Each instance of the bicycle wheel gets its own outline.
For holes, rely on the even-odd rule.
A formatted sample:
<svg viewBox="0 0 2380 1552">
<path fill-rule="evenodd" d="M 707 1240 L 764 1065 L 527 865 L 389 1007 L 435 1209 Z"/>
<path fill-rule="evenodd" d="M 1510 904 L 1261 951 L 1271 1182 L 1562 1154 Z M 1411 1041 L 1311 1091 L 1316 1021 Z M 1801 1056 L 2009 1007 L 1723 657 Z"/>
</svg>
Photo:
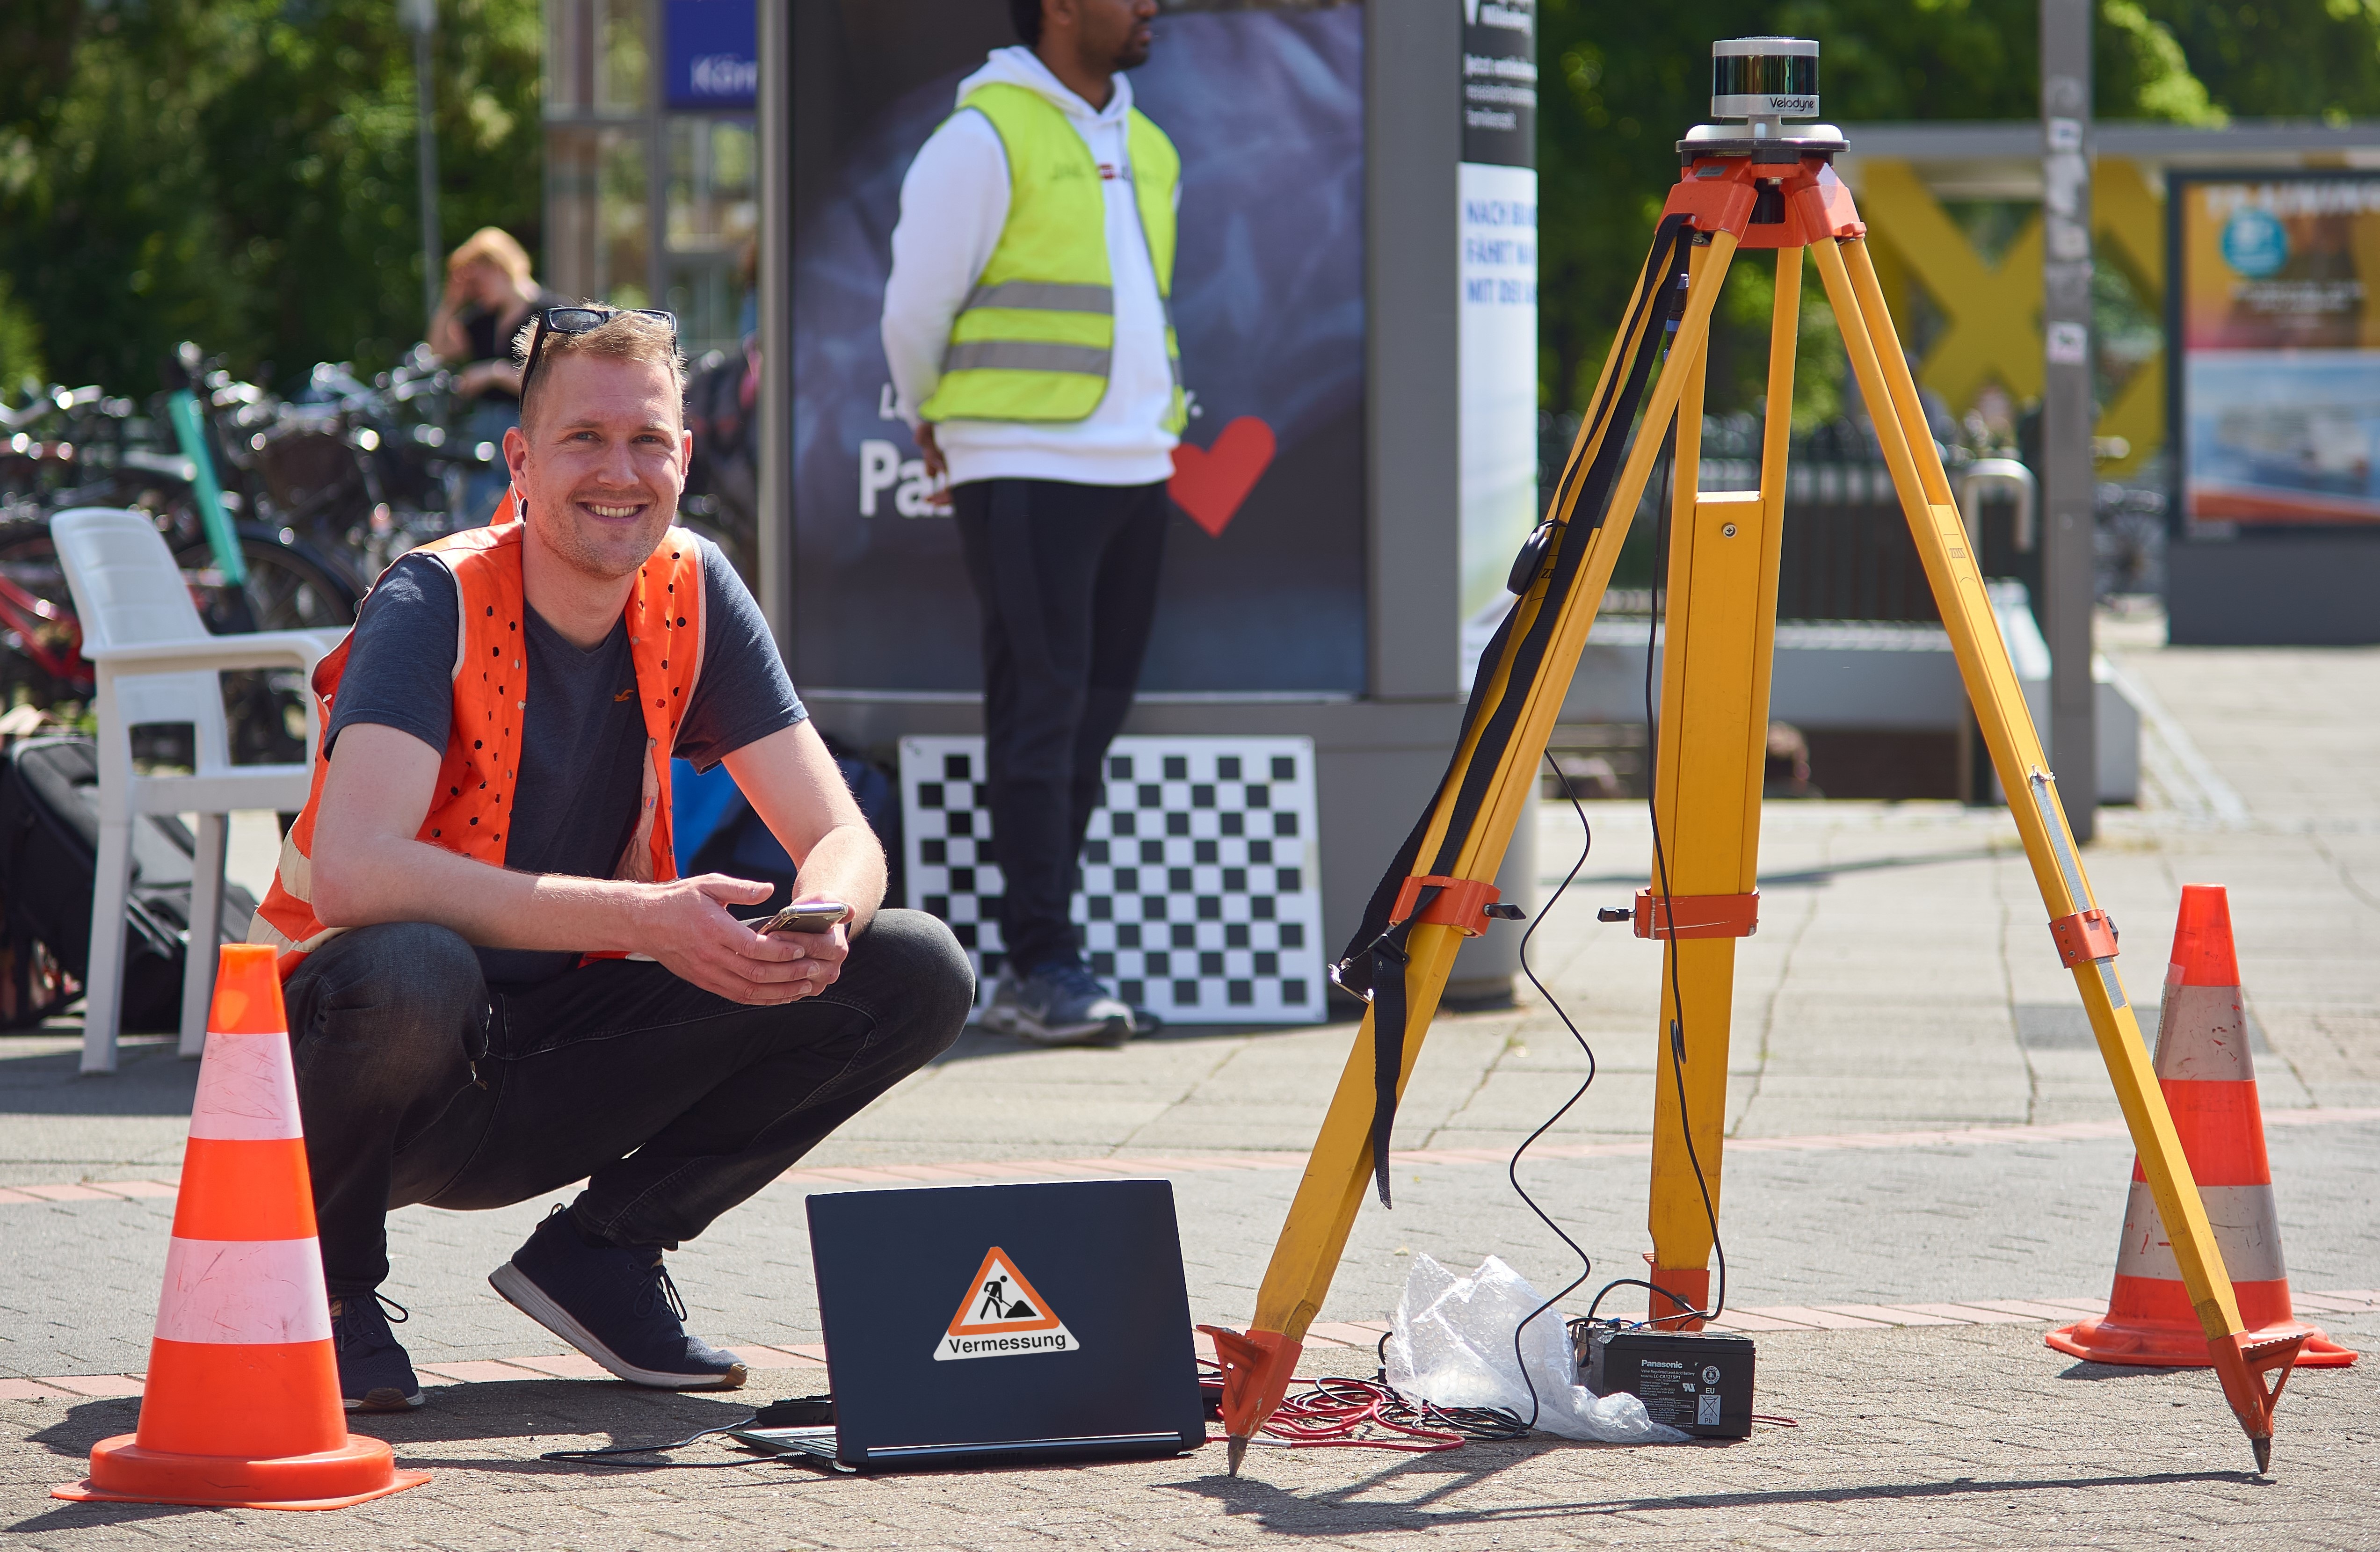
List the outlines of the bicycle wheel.
<svg viewBox="0 0 2380 1552">
<path fill-rule="evenodd" d="M 243 631 L 339 628 L 353 624 L 359 598 L 345 574 L 310 549 L 255 525 L 241 525 L 237 531 L 249 573 L 245 588 L 235 588 L 224 580 L 210 545 L 203 539 L 186 543 L 176 552 L 211 631 L 223 635 Z M 222 677 L 228 736 L 234 763 L 302 763 L 305 759 L 305 719 L 308 687 L 297 670 L 225 672 Z"/>
<path fill-rule="evenodd" d="M 341 567 L 306 544 L 258 525 L 241 524 L 236 530 L 249 574 L 245 588 L 235 590 L 223 580 L 209 542 L 203 537 L 187 540 L 176 548 L 176 560 L 192 582 L 193 593 L 211 630 L 223 634 L 237 629 L 269 630 L 344 628 L 354 624 L 360 591 Z"/>
<path fill-rule="evenodd" d="M 0 522 L 0 710 L 22 701 L 44 709 L 65 702 L 85 702 L 92 690 L 90 664 L 80 659 L 71 600 L 44 515 Z"/>
</svg>

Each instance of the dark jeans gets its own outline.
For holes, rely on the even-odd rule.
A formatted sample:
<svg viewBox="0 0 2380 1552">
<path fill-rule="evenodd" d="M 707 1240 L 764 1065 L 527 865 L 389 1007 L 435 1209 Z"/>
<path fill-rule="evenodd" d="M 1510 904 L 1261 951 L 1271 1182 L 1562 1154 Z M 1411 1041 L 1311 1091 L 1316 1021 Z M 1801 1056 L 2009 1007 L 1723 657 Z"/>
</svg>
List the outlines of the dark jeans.
<svg viewBox="0 0 2380 1552">
<path fill-rule="evenodd" d="M 1004 882 L 999 915 L 1003 951 L 1019 969 L 1033 968 L 1079 952 L 1069 908 L 1088 820 L 1100 801 L 1103 755 L 1131 709 L 1154 612 L 1169 511 L 1163 485 L 1106 487 L 1042 480 L 997 479 L 959 484 L 952 491 L 957 527 L 982 614 L 988 793 L 996 857 Z"/>
<path fill-rule="evenodd" d="M 837 981 L 818 996 L 775 1008 L 740 1005 L 691 985 L 654 962 L 603 960 L 516 993 L 489 993 L 472 947 L 451 929 L 421 923 L 360 927 L 334 938 L 305 960 L 285 988 L 327 1286 L 334 1296 L 371 1291 L 388 1275 L 384 1214 L 410 1203 L 469 1210 L 510 1205 L 587 1179 L 571 1209 L 580 1227 L 624 1245 L 673 1247 L 768 1183 L 846 1119 L 954 1041 L 972 1000 L 972 974 L 950 929 L 918 912 L 884 910 L 856 942 Z"/>
</svg>

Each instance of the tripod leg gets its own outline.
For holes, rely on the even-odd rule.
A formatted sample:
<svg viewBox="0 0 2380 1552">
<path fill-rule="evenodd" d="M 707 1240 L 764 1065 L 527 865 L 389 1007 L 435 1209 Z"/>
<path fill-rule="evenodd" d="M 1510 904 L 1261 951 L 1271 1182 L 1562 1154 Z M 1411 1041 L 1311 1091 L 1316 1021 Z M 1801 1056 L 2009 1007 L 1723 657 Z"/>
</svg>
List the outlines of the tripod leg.
<svg viewBox="0 0 2380 1552">
<path fill-rule="evenodd" d="M 1455 877 L 1492 879 L 1524 804 L 1534 799 L 1536 771 L 1660 444 L 1659 430 L 1675 413 L 1691 362 L 1702 360 L 1712 310 L 1736 242 L 1721 233 L 1696 270 L 1667 357 L 1646 399 L 1639 428 L 1580 571 L 1565 596 L 1554 599 L 1542 580 L 1514 606 L 1524 629 L 1547 607 L 1556 610 L 1555 635 L 1534 678 L 1513 682 L 1501 664 L 1475 692 L 1500 706 L 1509 697 L 1522 697 L 1518 723 L 1475 822 L 1459 836 Z M 1208 1328 L 1226 1365 L 1224 1409 L 1234 1470 L 1245 1444 L 1279 1403 L 1305 1332 L 1319 1312 L 1373 1170 L 1369 1132 L 1374 1097 L 1374 1020 L 1366 1012 L 1258 1291 L 1255 1317 L 1246 1335 Z M 1462 937 L 1455 928 L 1425 923 L 1412 929 L 1403 976 L 1410 1020 L 1397 1086 L 1408 1082 Z M 1435 812 L 1422 855 L 1437 854 L 1451 831 L 1459 782 L 1451 782 Z M 1457 759 L 1475 758 L 1482 718 Z M 1656 309 L 1645 327 L 1660 330 L 1668 314 Z M 1628 426 L 1604 427 L 1605 437 L 1626 437 Z"/>
<path fill-rule="evenodd" d="M 2188 1292 L 2202 1323 L 2228 1399 L 2252 1443 L 2260 1470 L 2269 1462 L 2272 1406 L 2279 1388 L 2265 1389 L 2259 1375 L 2293 1359 L 2297 1341 L 2248 1342 L 2227 1270 L 2116 966 L 2114 939 L 2093 898 L 2048 765 L 1995 623 L 1973 555 L 1899 347 L 1864 240 L 1815 244 L 1818 265 L 1985 736 L 2052 921 L 2053 939 L 2076 982 Z"/>
<path fill-rule="evenodd" d="M 1648 1221 L 1653 1243 L 1647 1315 L 1658 1326 L 1694 1330 L 1703 1319 L 1676 1312 L 1709 1310 L 1709 1270 L 1719 1202 L 1737 937 L 1754 929 L 1759 829 L 1801 271 L 1798 249 L 1779 253 L 1761 491 L 1706 494 L 1698 490 L 1704 362 L 1694 362 L 1679 406 L 1655 794 L 1656 844 L 1651 888 L 1638 931 L 1665 939 Z"/>
</svg>

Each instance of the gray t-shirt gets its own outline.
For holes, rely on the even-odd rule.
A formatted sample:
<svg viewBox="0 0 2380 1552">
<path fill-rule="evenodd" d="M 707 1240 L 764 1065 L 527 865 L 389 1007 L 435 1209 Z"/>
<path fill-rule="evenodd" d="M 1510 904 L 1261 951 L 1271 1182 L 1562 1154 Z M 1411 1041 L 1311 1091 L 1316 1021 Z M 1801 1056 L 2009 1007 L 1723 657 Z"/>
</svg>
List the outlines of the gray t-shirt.
<svg viewBox="0 0 2380 1552">
<path fill-rule="evenodd" d="M 580 650 L 529 609 L 526 612 L 528 701 L 504 866 L 511 871 L 611 878 L 638 818 L 646 734 L 624 622 L 591 650 Z M 452 574 L 428 556 L 400 558 L 378 582 L 362 604 L 323 747 L 327 758 L 343 729 L 358 722 L 395 727 L 443 752 L 450 731 L 459 601 Z M 704 651 L 700 673 L 678 734 L 675 754 L 703 767 L 807 717 L 749 589 L 713 543 L 698 539 L 704 573 Z M 516 988 L 547 979 L 577 963 L 575 952 L 480 949 L 480 960 L 491 987 Z"/>
</svg>

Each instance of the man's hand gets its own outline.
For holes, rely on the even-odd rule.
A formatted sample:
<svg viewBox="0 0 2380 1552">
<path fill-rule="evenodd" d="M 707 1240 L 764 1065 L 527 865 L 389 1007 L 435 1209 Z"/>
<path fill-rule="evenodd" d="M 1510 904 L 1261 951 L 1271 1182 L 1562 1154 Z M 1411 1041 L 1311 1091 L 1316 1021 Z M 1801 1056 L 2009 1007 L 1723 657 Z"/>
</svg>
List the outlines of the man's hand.
<svg viewBox="0 0 2380 1552">
<path fill-rule="evenodd" d="M 762 935 L 727 912 L 726 904 L 756 904 L 769 898 L 771 885 L 711 874 L 646 887 L 646 952 L 681 978 L 734 1001 L 754 1005 L 776 1005 L 815 995 L 835 980 L 849 949 L 842 925 L 828 932 Z"/>
<path fill-rule="evenodd" d="M 946 460 L 939 445 L 933 423 L 920 421 L 913 432 L 927 474 L 935 486 L 928 499 L 930 505 L 947 510 L 952 504 L 947 480 L 948 470 Z"/>
</svg>

